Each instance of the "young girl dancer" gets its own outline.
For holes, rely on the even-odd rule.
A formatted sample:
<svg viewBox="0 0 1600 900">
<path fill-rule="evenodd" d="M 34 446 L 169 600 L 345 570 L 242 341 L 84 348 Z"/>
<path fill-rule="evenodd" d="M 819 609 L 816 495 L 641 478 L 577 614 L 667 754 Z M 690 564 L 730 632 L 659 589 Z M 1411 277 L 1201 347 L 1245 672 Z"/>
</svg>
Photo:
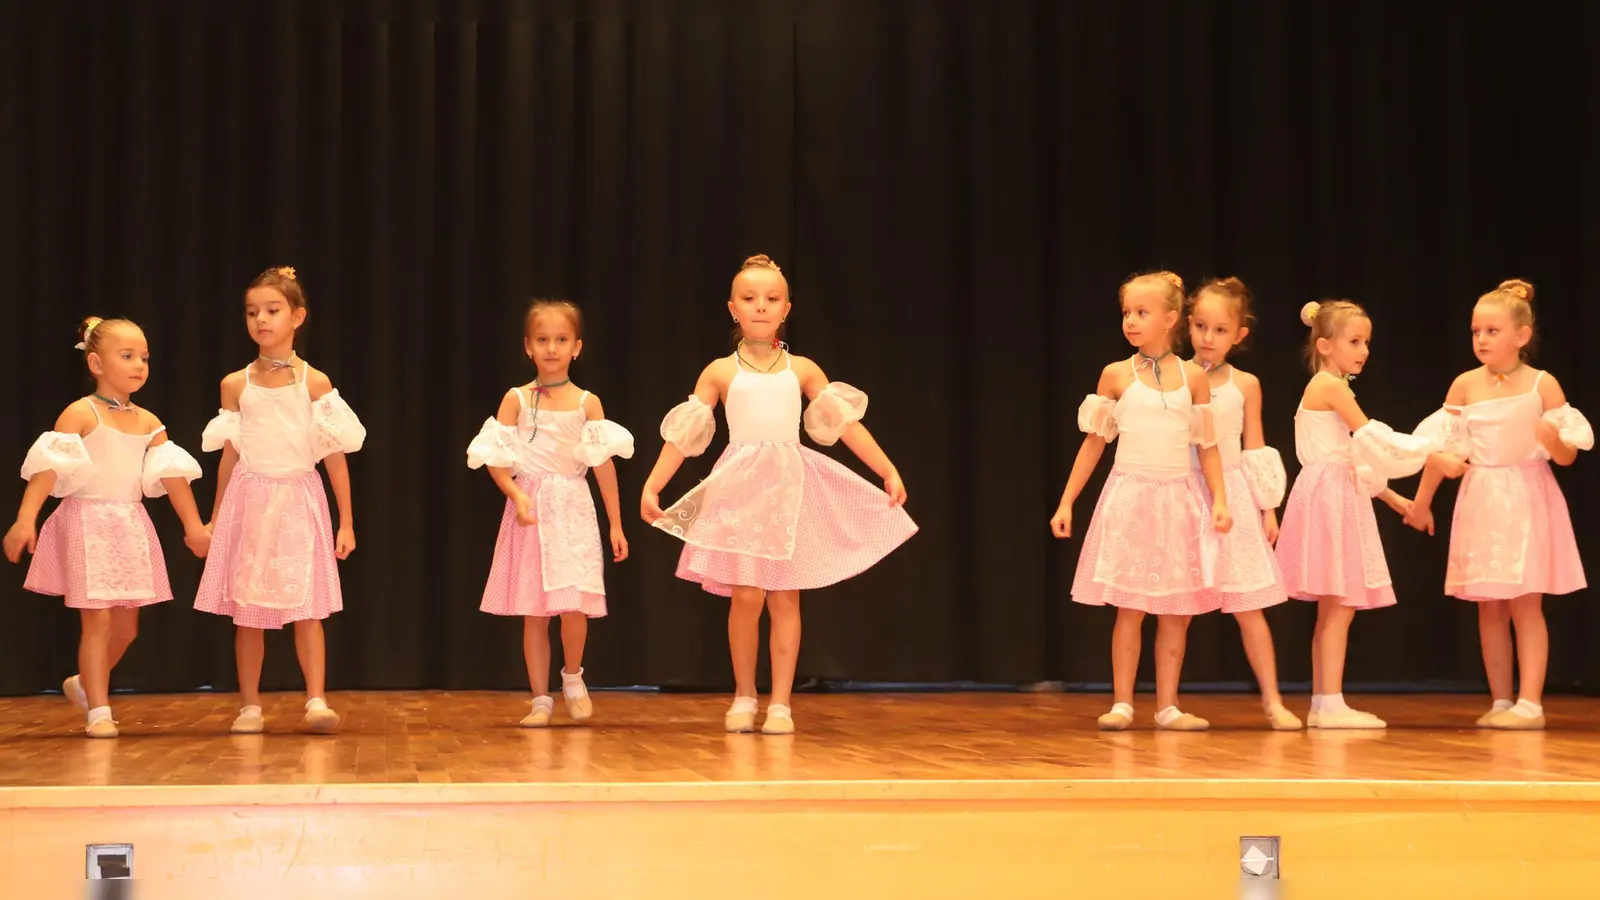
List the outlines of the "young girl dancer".
<svg viewBox="0 0 1600 900">
<path fill-rule="evenodd" d="M 53 427 L 32 445 L 20 472 L 28 483 L 16 521 L 4 537 L 4 555 L 15 564 L 25 549 L 34 556 L 23 587 L 36 593 L 64 597 L 67 607 L 79 610 L 82 630 L 78 657 L 79 673 L 63 683 L 63 695 L 87 712 L 86 733 L 93 738 L 113 738 L 119 733 L 109 705 L 109 676 L 137 635 L 139 608 L 172 599 L 162 549 L 141 497 L 168 496 L 185 529 L 185 542 L 197 556 L 205 557 L 209 541 L 189 485 L 202 474 L 196 459 L 171 441 L 157 417 L 131 403 L 131 395 L 144 385 L 149 375 L 149 354 L 144 333 L 129 320 L 89 318 L 82 323 L 78 345 L 96 382 L 94 393 L 67 406 Z M 63 499 L 39 533 L 35 521 L 47 495 Z"/>
<path fill-rule="evenodd" d="M 1184 731 L 1206 730 L 1208 721 L 1178 709 L 1178 691 L 1190 617 L 1217 609 L 1220 603 L 1207 581 L 1217 556 L 1217 532 L 1228 533 L 1232 524 L 1211 415 L 1211 393 L 1205 371 L 1171 353 L 1185 300 L 1181 278 L 1166 271 L 1132 277 L 1120 287 L 1123 333 L 1137 353 L 1102 370 L 1096 393 L 1084 398 L 1077 417 L 1085 436 L 1051 525 L 1056 538 L 1068 538 L 1072 532 L 1072 506 L 1096 467 L 1107 443 L 1121 437 L 1114 466 L 1099 497 L 1080 554 L 1072 589 L 1072 600 L 1089 605 L 1111 605 L 1119 608 L 1112 639 L 1114 706 L 1098 720 L 1102 730 L 1123 730 L 1131 724 L 1143 618 L 1148 612 L 1159 616 L 1156 642 L 1157 728 Z M 1190 473 L 1189 445 L 1199 444 L 1199 463 L 1213 500 L 1209 517 L 1201 482 Z"/>
<path fill-rule="evenodd" d="M 1238 278 L 1229 278 L 1209 281 L 1190 297 L 1189 334 L 1195 355 L 1194 362 L 1207 371 L 1227 497 L 1241 514 L 1234 521 L 1234 527 L 1222 537 L 1214 579 L 1223 612 L 1234 615 L 1251 665 L 1261 687 L 1263 707 L 1270 726 L 1277 730 L 1299 730 L 1303 723 L 1284 707 L 1278 685 L 1272 634 L 1262 610 L 1288 600 L 1272 545 L 1277 538 L 1276 507 L 1282 503 L 1288 481 L 1278 451 L 1265 445 L 1261 421 L 1262 391 L 1258 378 L 1231 365 L 1227 356 L 1248 338 L 1254 321 L 1251 290 Z M 1199 452 L 1191 455 L 1192 468 L 1200 469 Z"/>
<path fill-rule="evenodd" d="M 294 623 L 296 649 L 306 682 L 305 729 L 317 733 L 336 733 L 340 719 L 325 702 L 325 646 L 321 620 L 343 608 L 336 559 L 345 559 L 355 549 L 346 454 L 360 450 L 367 432 L 326 376 L 294 355 L 294 338 L 307 317 L 306 297 L 292 267 L 265 270 L 246 287 L 245 324 L 260 349 L 256 361 L 221 380 L 221 410 L 204 430 L 202 450 L 223 450 L 212 520 L 214 552 L 208 557 L 195 608 L 232 618 L 237 626 L 235 649 L 242 708 L 231 729 L 234 734 L 257 734 L 265 728 L 258 686 L 264 654 L 263 631 Z M 339 525 L 335 533 L 316 464 L 325 464 L 338 507 Z"/>
<path fill-rule="evenodd" d="M 1442 447 L 1439 463 L 1426 469 L 1407 523 L 1430 534 L 1434 531 L 1431 503 L 1441 477 L 1458 477 L 1470 461 L 1458 495 L 1451 529 L 1445 593 L 1478 604 L 1480 639 L 1494 706 L 1476 722 L 1481 727 L 1505 729 L 1543 729 L 1542 696 L 1549 650 L 1541 597 L 1546 594 L 1567 594 L 1587 587 L 1565 498 L 1551 472 L 1548 461 L 1570 466 L 1579 450 L 1591 450 L 1595 440 L 1590 422 L 1569 405 L 1555 377 L 1526 365 L 1534 338 L 1533 285 L 1513 278 L 1477 300 L 1471 322 L 1474 351 L 1482 365 L 1455 378 L 1444 404 L 1416 432 L 1435 439 Z M 1512 623 L 1521 678 L 1514 705 Z"/>
<path fill-rule="evenodd" d="M 843 382 L 830 382 L 814 361 L 790 354 L 778 337 L 791 307 L 787 282 L 776 264 L 763 255 L 748 258 L 733 282 L 728 307 L 737 328 L 736 352 L 705 367 L 689 399 L 671 410 L 662 422 L 661 435 L 666 442 L 641 494 L 641 512 L 645 521 L 686 541 L 676 575 L 720 596 L 730 596 L 729 640 L 737 693 L 724 721 L 727 732 L 752 732 L 757 708 L 755 674 L 763 600 L 771 615 L 772 689 L 762 733 L 791 734 L 795 728 L 789 704 L 800 642 L 799 592 L 827 586 L 865 571 L 918 530 L 902 507 L 907 495 L 898 472 L 860 421 L 867 407 L 867 395 Z M 731 441 L 709 476 L 663 513 L 658 495 L 686 457 L 704 453 L 716 431 L 712 410 L 718 401 L 726 402 Z M 842 441 L 884 481 L 884 496 L 843 466 L 798 444 L 802 393 L 810 402 L 803 415 L 807 433 L 822 446 Z"/>
<path fill-rule="evenodd" d="M 610 457 L 632 458 L 634 447 L 632 434 L 606 418 L 599 398 L 571 383 L 568 369 L 583 349 L 581 312 L 569 301 L 534 301 L 524 317 L 524 350 L 538 371 L 532 383 L 508 390 L 495 418 L 487 419 L 467 450 L 469 468 L 489 467 L 491 476 L 507 498 L 481 611 L 524 618 L 524 654 L 534 698 L 531 713 L 520 722 L 525 727 L 547 727 L 553 715 L 553 699 L 548 695 L 550 654 L 549 627 L 551 616 L 561 617 L 563 697 L 570 718 L 581 723 L 592 716 L 592 703 L 583 680 L 582 658 L 587 636 L 587 618 L 607 615 L 598 521 L 585 476 L 592 468 L 606 508 L 614 563 L 627 559 L 628 545 L 622 530 L 615 468 Z"/>
<path fill-rule="evenodd" d="M 1306 351 L 1312 374 L 1295 416 L 1297 455 L 1302 467 L 1290 494 L 1277 544 L 1278 558 L 1290 597 L 1319 603 L 1312 650 L 1313 698 L 1307 725 L 1313 728 L 1342 729 L 1384 728 L 1386 724 L 1374 715 L 1348 707 L 1342 693 L 1348 631 L 1356 610 L 1390 606 L 1396 602 L 1370 499 L 1378 496 L 1403 516 L 1411 503 L 1387 487 L 1387 480 L 1415 474 L 1426 463 L 1433 441 L 1393 432 L 1387 425 L 1365 417 L 1349 385 L 1368 360 L 1372 326 L 1366 312 L 1354 302 L 1342 300 L 1306 304 L 1300 317 L 1310 330 Z"/>
</svg>

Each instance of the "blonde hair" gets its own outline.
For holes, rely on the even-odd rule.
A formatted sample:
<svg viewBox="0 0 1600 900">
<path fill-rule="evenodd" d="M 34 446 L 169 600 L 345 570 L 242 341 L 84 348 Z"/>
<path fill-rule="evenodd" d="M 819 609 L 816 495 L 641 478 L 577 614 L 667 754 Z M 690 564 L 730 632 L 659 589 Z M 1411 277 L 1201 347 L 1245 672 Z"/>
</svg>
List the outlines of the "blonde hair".
<svg viewBox="0 0 1600 900">
<path fill-rule="evenodd" d="M 1481 296 L 1474 306 L 1496 305 L 1504 310 L 1515 326 L 1530 328 L 1529 342 L 1518 352 L 1524 363 L 1533 357 L 1537 336 L 1534 326 L 1535 320 L 1532 304 L 1535 294 L 1534 285 L 1521 279 L 1509 279 L 1501 282 L 1494 290 Z"/>
<path fill-rule="evenodd" d="M 553 312 L 565 316 L 573 327 L 576 339 L 582 340 L 584 321 L 581 310 L 570 301 L 558 299 L 534 299 L 525 313 L 524 326 L 525 335 L 530 332 L 534 323 L 542 313 Z"/>
<path fill-rule="evenodd" d="M 1178 321 L 1168 335 L 1175 346 L 1181 342 L 1180 327 L 1183 322 L 1185 310 L 1185 288 L 1182 278 L 1168 269 L 1137 274 L 1129 277 L 1119 288 L 1119 301 L 1123 300 L 1128 290 L 1133 287 L 1152 288 L 1160 292 L 1169 309 L 1178 314 Z"/>
<path fill-rule="evenodd" d="M 1311 329 L 1304 349 L 1311 374 L 1320 372 L 1322 364 L 1321 354 L 1317 351 L 1317 342 L 1322 339 L 1335 340 L 1347 322 L 1361 318 L 1370 318 L 1364 309 L 1353 301 L 1340 299 L 1311 302 L 1303 306 L 1300 314 L 1301 322 Z"/>
<path fill-rule="evenodd" d="M 139 327 L 130 320 L 121 318 L 105 319 L 95 316 L 89 316 L 82 320 L 77 329 L 79 341 L 75 348 L 87 354 L 98 352 L 103 339 L 110 331 L 126 326 Z"/>
<path fill-rule="evenodd" d="M 733 282 L 737 283 L 737 278 L 745 272 L 754 269 L 764 269 L 777 274 L 787 290 L 788 286 L 787 279 L 784 275 L 780 266 L 771 258 L 765 254 L 756 254 L 746 258 L 733 278 Z M 742 330 L 736 323 L 730 333 L 730 340 L 733 347 L 737 348 L 743 338 Z M 786 326 L 780 322 L 776 337 L 781 341 L 786 335 Z M 733 289 L 730 285 L 730 301 Z"/>
</svg>

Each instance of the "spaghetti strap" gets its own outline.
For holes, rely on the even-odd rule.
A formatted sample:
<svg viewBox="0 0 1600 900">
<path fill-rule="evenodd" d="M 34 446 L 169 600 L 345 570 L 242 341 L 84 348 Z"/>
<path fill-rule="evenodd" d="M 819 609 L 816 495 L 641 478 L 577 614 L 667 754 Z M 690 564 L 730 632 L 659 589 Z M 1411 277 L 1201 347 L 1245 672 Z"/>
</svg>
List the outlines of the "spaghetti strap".
<svg viewBox="0 0 1600 900">
<path fill-rule="evenodd" d="M 584 390 L 579 400 L 578 410 L 582 411 L 590 394 L 589 390 Z"/>
<path fill-rule="evenodd" d="M 1546 374 L 1544 370 L 1540 370 L 1537 375 L 1530 390 L 1530 393 L 1536 393 L 1544 375 Z"/>
<path fill-rule="evenodd" d="M 104 424 L 97 407 L 92 398 L 86 398 L 97 423 L 97 427 Z"/>
<path fill-rule="evenodd" d="M 513 387 L 512 391 L 518 399 L 520 409 L 526 409 L 528 405 L 527 401 L 524 396 L 522 387 Z"/>
</svg>

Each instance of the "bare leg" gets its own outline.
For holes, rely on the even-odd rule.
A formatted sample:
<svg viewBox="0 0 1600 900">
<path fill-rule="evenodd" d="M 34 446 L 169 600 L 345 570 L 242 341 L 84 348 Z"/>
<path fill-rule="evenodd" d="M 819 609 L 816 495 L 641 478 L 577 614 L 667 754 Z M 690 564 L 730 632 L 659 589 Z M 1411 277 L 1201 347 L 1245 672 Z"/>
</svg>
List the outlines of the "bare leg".
<svg viewBox="0 0 1600 900">
<path fill-rule="evenodd" d="M 588 631 L 588 617 L 578 612 L 561 613 L 560 619 L 563 656 L 563 665 L 562 670 L 565 674 L 576 675 L 581 669 Z"/>
<path fill-rule="evenodd" d="M 1520 680 L 1517 698 L 1541 706 L 1549 655 L 1548 632 L 1542 609 L 1542 594 L 1529 594 L 1510 600 L 1510 614 L 1514 624 Z"/>
<path fill-rule="evenodd" d="M 1339 597 L 1321 597 L 1318 601 L 1318 617 L 1314 632 L 1313 659 L 1315 693 L 1323 695 L 1341 694 L 1349 628 L 1354 617 L 1355 609 L 1342 604 Z"/>
<path fill-rule="evenodd" d="M 759 627 L 760 617 L 765 601 L 765 592 L 759 588 L 744 586 L 733 587 L 728 624 L 728 634 L 730 650 L 736 685 L 735 697 L 757 697 L 756 680 L 756 669 L 759 644 Z"/>
<path fill-rule="evenodd" d="M 112 609 L 80 609 L 81 631 L 78 661 L 80 683 L 86 695 L 89 709 L 109 706 L 109 680 L 110 668 L 108 653 L 112 627 Z"/>
<path fill-rule="evenodd" d="M 321 620 L 300 620 L 293 624 L 297 655 L 306 685 L 306 697 L 311 698 L 325 698 L 325 680 L 326 667 L 324 630 Z"/>
<path fill-rule="evenodd" d="M 1112 652 L 1114 703 L 1133 704 L 1137 671 L 1142 641 L 1142 623 L 1145 613 L 1136 610 L 1119 608 L 1112 636 Z"/>
<path fill-rule="evenodd" d="M 1192 617 L 1180 615 L 1158 615 L 1157 620 L 1157 631 L 1155 647 L 1156 689 L 1156 707 L 1158 711 L 1179 705 L 1179 689 L 1183 661 L 1186 649 L 1186 632 Z"/>
<path fill-rule="evenodd" d="M 775 591 L 767 596 L 767 608 L 771 619 L 769 636 L 772 682 L 769 704 L 789 706 L 801 640 L 800 595 L 798 591 Z"/>
<path fill-rule="evenodd" d="M 1514 700 L 1513 649 L 1511 627 L 1512 615 L 1510 605 L 1504 601 L 1478 602 L 1478 620 L 1483 660 L 1492 700 Z"/>
<path fill-rule="evenodd" d="M 238 626 L 236 630 L 235 648 L 236 652 L 236 663 L 242 707 L 260 707 L 261 701 L 259 690 L 260 678 L 264 657 L 264 635 L 261 629 Z"/>
<path fill-rule="evenodd" d="M 551 653 L 549 638 L 549 617 L 525 616 L 523 642 L 524 655 L 532 693 L 536 697 L 546 696 L 549 692 L 549 669 Z"/>
<path fill-rule="evenodd" d="M 138 635 L 139 608 L 135 607 L 111 609 L 110 639 L 108 647 L 108 670 L 114 670 Z"/>
<path fill-rule="evenodd" d="M 1242 642 L 1251 666 L 1260 687 L 1263 707 L 1269 710 L 1282 705 L 1282 698 L 1279 687 L 1272 634 L 1262 610 L 1252 610 L 1236 614 L 1235 618 L 1241 633 Z"/>
</svg>

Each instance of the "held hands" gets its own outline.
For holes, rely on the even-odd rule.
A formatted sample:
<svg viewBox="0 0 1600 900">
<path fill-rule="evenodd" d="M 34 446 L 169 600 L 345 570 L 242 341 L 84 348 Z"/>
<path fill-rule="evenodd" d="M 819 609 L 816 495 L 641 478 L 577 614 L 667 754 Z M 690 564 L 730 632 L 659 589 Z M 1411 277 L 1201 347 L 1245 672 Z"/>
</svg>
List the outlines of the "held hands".
<svg viewBox="0 0 1600 900">
<path fill-rule="evenodd" d="M 629 547 L 620 524 L 613 524 L 610 528 L 610 540 L 614 556 L 613 561 L 619 563 L 627 559 L 629 554 Z"/>
<path fill-rule="evenodd" d="M 19 520 L 6 533 L 3 540 L 4 553 L 7 559 L 14 564 L 20 562 L 22 553 L 24 549 L 31 555 L 35 551 L 37 540 L 36 526 L 32 523 Z"/>
<path fill-rule="evenodd" d="M 349 526 L 341 526 L 336 535 L 335 556 L 341 560 L 347 559 L 350 554 L 357 547 L 353 528 Z"/>
<path fill-rule="evenodd" d="M 1431 508 L 1419 506 L 1413 503 L 1410 510 L 1404 517 L 1404 523 L 1413 528 L 1430 536 L 1435 534 L 1435 523 Z"/>
<path fill-rule="evenodd" d="M 197 558 L 206 558 L 212 538 L 209 525 L 203 525 L 191 530 L 186 530 L 184 540 L 185 544 Z"/>
<path fill-rule="evenodd" d="M 907 501 L 907 493 L 899 474 L 895 470 L 884 481 L 885 491 L 890 500 L 891 507 L 899 508 Z"/>
<path fill-rule="evenodd" d="M 1050 524 L 1053 535 L 1059 539 L 1070 538 L 1072 529 L 1072 515 L 1070 506 L 1064 505 L 1059 508 L 1051 519 Z"/>
<path fill-rule="evenodd" d="M 659 504 L 659 494 L 647 486 L 642 492 L 640 509 L 642 518 L 647 524 L 652 526 L 666 516 Z"/>
<path fill-rule="evenodd" d="M 524 526 L 531 526 L 537 524 L 537 516 L 533 509 L 532 499 L 519 490 L 513 497 L 513 503 L 515 507 L 518 522 Z"/>
<path fill-rule="evenodd" d="M 1275 510 L 1266 510 L 1262 512 L 1262 524 L 1264 533 L 1269 545 L 1275 546 L 1279 536 L 1279 524 L 1277 519 Z"/>
<path fill-rule="evenodd" d="M 1219 501 L 1213 503 L 1212 512 L 1212 522 L 1214 530 L 1220 534 L 1224 534 L 1230 531 L 1233 523 L 1231 514 L 1225 502 Z"/>
<path fill-rule="evenodd" d="M 1456 455 L 1445 453 L 1433 453 L 1429 459 L 1429 463 L 1445 478 L 1453 480 L 1461 477 L 1470 467 L 1468 463 Z"/>
<path fill-rule="evenodd" d="M 1391 490 L 1386 492 L 1383 496 L 1384 502 L 1390 506 L 1393 510 L 1403 517 L 1409 516 L 1412 512 L 1413 502 L 1411 499 L 1404 497 Z"/>
</svg>

